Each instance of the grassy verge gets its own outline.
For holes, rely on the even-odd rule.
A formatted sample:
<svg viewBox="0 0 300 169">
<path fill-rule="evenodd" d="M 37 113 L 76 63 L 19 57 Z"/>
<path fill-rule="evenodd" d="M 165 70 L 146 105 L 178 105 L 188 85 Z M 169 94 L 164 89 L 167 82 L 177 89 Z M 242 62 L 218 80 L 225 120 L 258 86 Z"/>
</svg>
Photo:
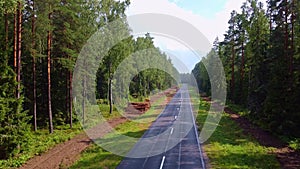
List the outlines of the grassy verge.
<svg viewBox="0 0 300 169">
<path fill-rule="evenodd" d="M 289 145 L 289 147 L 295 150 L 300 150 L 300 138 L 290 137 L 283 135 L 279 135 L 273 132 L 276 137 Z M 230 103 L 228 103 L 227 106 L 228 107 L 235 112 L 236 112 L 240 115 L 245 117 L 251 121 L 257 125 L 259 125 L 259 123 L 255 123 L 256 122 L 252 120 L 254 119 L 249 118 L 250 116 L 250 115 L 249 111 L 245 108 L 241 107 L 241 106 Z M 262 128 L 264 128 L 264 126 L 259 126 Z M 271 130 L 270 132 L 272 132 Z"/>
<path fill-rule="evenodd" d="M 223 116 L 217 128 L 214 133 L 208 141 L 208 142 L 204 144 L 203 148 L 207 155 L 210 161 L 212 168 L 221 169 L 230 169 L 234 168 L 241 169 L 270 168 L 281 168 L 275 156 L 272 152 L 274 149 L 261 146 L 251 137 L 245 134 L 241 128 L 232 120 L 230 118 L 227 114 L 223 114 Z M 209 105 L 206 101 L 201 101 L 199 108 L 199 113 L 197 117 L 197 122 L 201 129 L 201 127 L 205 120 L 207 116 L 207 110 L 209 109 Z"/>
<path fill-rule="evenodd" d="M 122 161 L 123 157 L 114 154 L 105 150 L 97 145 L 93 144 L 93 145 L 86 149 L 81 155 L 80 159 L 72 166 L 69 168 L 72 169 L 82 168 L 89 169 L 112 169 L 116 168 L 118 164 Z M 115 129 L 119 134 L 125 135 L 136 138 L 140 138 L 149 127 L 156 118 L 162 111 L 164 107 L 163 104 L 166 98 L 162 97 L 154 102 L 150 109 L 144 114 L 140 116 L 137 120 L 137 122 L 129 121 L 125 123 L 116 126 Z M 116 135 L 116 133 L 110 133 L 104 138 L 114 138 Z M 127 143 L 123 143 L 125 144 L 121 146 L 123 146 Z"/>
<path fill-rule="evenodd" d="M 74 165 L 69 168 L 72 169 L 76 169 L 80 168 L 91 169 L 103 169 L 105 166 L 105 169 L 111 169 L 116 168 L 116 167 L 123 158 L 119 156 L 113 154 L 101 148 L 97 145 L 93 144 L 93 145 L 86 149 L 82 154 L 79 161 L 77 161 Z"/>
<path fill-rule="evenodd" d="M 109 105 L 105 104 L 100 104 L 99 107 L 99 111 L 100 111 L 102 116 L 106 119 L 104 120 L 110 120 L 116 118 L 122 117 L 122 115 L 117 111 L 115 107 L 113 107 L 113 111 L 112 114 L 109 114 Z"/>
<path fill-rule="evenodd" d="M 91 169 L 111 169 L 116 168 L 118 164 L 122 161 L 123 157 L 114 154 L 105 150 L 99 146 L 94 144 L 91 146 L 82 153 L 80 158 L 74 165 L 69 168 L 72 169 L 76 169 L 80 168 Z M 145 124 L 130 122 L 126 122 L 126 123 L 118 125 L 115 129 L 121 134 L 123 134 L 132 137 L 138 138 L 142 136 L 149 126 L 149 124 Z M 114 133 L 113 135 L 110 135 L 110 137 L 114 137 Z"/>
<path fill-rule="evenodd" d="M 73 125 L 73 129 L 70 129 L 68 125 L 62 126 L 56 126 L 53 134 L 49 134 L 48 130 L 46 129 L 41 129 L 36 132 L 29 133 L 30 137 L 29 143 L 30 143 L 26 151 L 20 154 L 16 157 L 5 160 L 0 160 L 0 169 L 9 168 L 19 167 L 31 158 L 37 155 L 39 155 L 47 151 L 52 148 L 56 145 L 58 144 L 69 140 L 81 132 L 82 132 L 82 127 L 80 123 L 74 123 Z M 102 114 L 103 117 L 107 120 L 120 117 L 121 115 L 116 111 L 115 111 L 111 114 L 107 113 L 109 112 L 109 106 L 105 104 L 100 104 L 102 105 L 99 105 L 99 109 Z M 95 107 L 95 109 L 98 109 L 98 107 Z"/>
<path fill-rule="evenodd" d="M 8 159 L 9 160 L 0 160 L 0 168 L 5 168 L 18 167 L 20 166 L 34 156 L 45 152 L 56 145 L 57 144 L 64 142 L 72 138 L 76 135 L 82 131 L 81 128 L 80 124 L 76 123 L 74 124 L 73 125 L 73 129 L 70 129 L 69 126 L 57 126 L 53 134 L 49 134 L 48 130 L 44 129 L 38 130 L 38 131 L 34 133 L 30 133 L 29 148 L 28 146 L 27 151 L 22 153 L 16 157 Z"/>
<path fill-rule="evenodd" d="M 239 105 L 234 104 L 229 102 L 228 103 L 227 101 L 226 106 L 238 114 L 245 117 L 249 116 L 250 113 L 246 108 Z"/>
</svg>

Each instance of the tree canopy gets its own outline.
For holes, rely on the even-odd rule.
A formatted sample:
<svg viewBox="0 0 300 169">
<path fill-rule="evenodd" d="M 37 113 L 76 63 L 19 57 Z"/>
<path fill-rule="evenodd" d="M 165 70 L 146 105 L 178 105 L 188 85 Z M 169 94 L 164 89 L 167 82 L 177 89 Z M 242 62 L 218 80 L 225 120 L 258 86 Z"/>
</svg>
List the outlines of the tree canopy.
<svg viewBox="0 0 300 169">
<path fill-rule="evenodd" d="M 228 97 L 231 102 L 247 107 L 250 111 L 248 116 L 256 123 L 273 132 L 300 138 L 299 126 L 300 113 L 299 108 L 300 96 L 299 83 L 300 85 L 299 52 L 299 19 L 300 5 L 299 1 L 293 0 L 268 0 L 266 11 L 262 3 L 256 0 L 247 0 L 241 8 L 241 13 L 233 11 L 230 19 L 228 23 L 229 27 L 222 42 L 215 42 L 215 47 L 202 61 L 195 66 L 193 72 L 198 82 L 199 90 L 210 94 L 212 79 L 208 78 L 207 69 L 213 68 L 213 64 L 208 64 L 207 68 L 203 65 L 213 58 L 211 54 L 216 52 L 221 59 L 224 67 L 227 81 Z"/>
</svg>

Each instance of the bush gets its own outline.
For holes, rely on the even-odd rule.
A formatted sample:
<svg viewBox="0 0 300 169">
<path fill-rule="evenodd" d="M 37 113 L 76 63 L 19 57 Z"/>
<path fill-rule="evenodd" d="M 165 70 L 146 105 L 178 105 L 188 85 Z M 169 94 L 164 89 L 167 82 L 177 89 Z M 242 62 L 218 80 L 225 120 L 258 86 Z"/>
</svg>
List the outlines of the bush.
<svg viewBox="0 0 300 169">
<path fill-rule="evenodd" d="M 6 159 L 14 156 L 20 153 L 26 149 L 28 144 L 27 142 L 30 131 L 30 127 L 28 123 L 30 118 L 27 116 L 27 112 L 22 111 L 23 98 L 16 99 L 15 94 L 15 90 L 17 86 L 17 82 L 15 80 L 13 71 L 7 66 L 0 65 L 0 107 L 0 141 L 1 159 Z"/>
</svg>

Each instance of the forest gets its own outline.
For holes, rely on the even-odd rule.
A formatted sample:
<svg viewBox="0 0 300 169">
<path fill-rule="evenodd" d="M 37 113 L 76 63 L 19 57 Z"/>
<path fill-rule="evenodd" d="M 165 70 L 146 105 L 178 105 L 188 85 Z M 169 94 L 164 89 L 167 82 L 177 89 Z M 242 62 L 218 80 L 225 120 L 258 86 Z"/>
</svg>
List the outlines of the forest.
<svg viewBox="0 0 300 169">
<path fill-rule="evenodd" d="M 43 153 L 47 148 L 37 152 L 29 152 L 38 141 L 42 145 L 49 140 L 56 144 L 64 141 L 55 134 L 63 131 L 70 132 L 75 128 L 81 131 L 80 122 L 84 124 L 85 120 L 74 111 L 77 105 L 85 112 L 85 102 L 75 105 L 74 100 L 74 71 L 82 49 L 95 32 L 105 34 L 103 27 L 114 21 L 119 20 L 125 28 L 123 34 L 127 37 L 112 47 L 97 66 L 97 73 L 93 75 L 96 79 L 95 86 L 91 86 L 85 79 L 77 79 L 83 88 L 96 88 L 95 93 L 89 93 L 83 92 L 82 99 L 94 94 L 98 104 L 106 106 L 108 114 L 113 114 L 115 100 L 123 97 L 136 101 L 142 101 L 155 92 L 165 90 L 177 84 L 179 78 L 185 83 L 190 81 L 191 74 L 179 74 L 169 57 L 154 45 L 154 38 L 148 33 L 142 36 L 134 37 L 126 20 L 126 10 L 130 4 L 130 0 L 39 0 L 6 0 L 0 2 L 0 153 L 0 166 L 10 160 L 14 161 L 7 166 L 17 167 L 33 156 Z M 215 39 L 212 50 L 195 66 L 192 72 L 196 80 L 200 92 L 210 97 L 212 85 L 227 87 L 227 104 L 240 106 L 248 110 L 245 116 L 258 126 L 279 136 L 300 139 L 300 6 L 300 2 L 296 0 L 267 0 L 267 6 L 257 0 L 245 0 L 240 12 L 232 11 L 227 30 L 224 35 L 224 40 Z M 218 75 L 209 76 L 208 70 L 213 70 L 220 66 L 213 61 L 217 57 L 221 59 L 226 77 L 226 85 L 216 80 Z M 127 90 L 126 82 L 113 76 L 118 71 L 134 74 Z M 150 63 L 159 67 L 164 67 L 168 72 L 157 69 L 149 69 L 140 71 L 137 65 L 141 65 L 145 62 Z M 115 91 L 128 94 L 125 96 L 118 96 Z M 39 135 L 44 135 L 44 142 L 37 139 Z M 24 157 L 25 152 L 33 153 Z M 127 63 L 122 62 L 131 57 Z"/>
<path fill-rule="evenodd" d="M 168 56 L 154 46 L 153 38 L 149 34 L 139 37 L 130 36 L 130 29 L 126 21 L 125 12 L 131 1 L 97 0 L 45 0 L 41 1 L 31 0 L 6 0 L 0 2 L 0 49 L 0 156 L 0 160 L 14 157 L 27 150 L 31 138 L 36 131 L 48 129 L 50 135 L 60 126 L 67 126 L 71 129 L 78 120 L 75 114 L 72 93 L 73 71 L 78 56 L 83 46 L 96 31 L 101 31 L 101 27 L 117 19 L 121 19 L 127 27 L 125 34 L 130 37 L 122 41 L 109 50 L 108 54 L 103 59 L 99 66 L 96 81 L 96 96 L 99 102 L 110 105 L 110 112 L 112 112 L 112 90 L 119 90 L 112 77 L 118 66 L 124 59 L 139 50 L 151 49 L 152 53 L 148 53 L 148 57 L 155 56 L 160 58 L 151 60 L 153 64 L 161 64 L 175 74 L 179 75 Z M 129 97 L 140 99 L 147 98 L 154 90 L 163 90 L 175 84 L 175 80 L 166 72 L 154 69 L 140 72 L 133 79 L 130 85 Z M 135 64 L 140 61 L 138 59 L 122 68 L 136 71 Z"/>
<path fill-rule="evenodd" d="M 241 12 L 232 11 L 228 29 L 224 35 L 225 37 L 223 41 L 215 40 L 213 49 L 195 67 L 192 72 L 196 79 L 200 91 L 204 92 L 209 96 L 211 92 L 211 87 L 212 83 L 219 84 L 209 77 L 207 70 L 214 69 L 213 61 L 215 57 L 220 57 L 222 61 L 225 71 L 227 86 L 227 94 L 228 102 L 239 105 L 248 109 L 247 117 L 263 128 L 278 135 L 296 138 L 300 138 L 300 109 L 299 105 L 300 101 L 300 11 L 300 3 L 296 0 L 268 0 L 265 8 L 261 2 L 255 0 L 248 0 L 241 6 Z"/>
</svg>

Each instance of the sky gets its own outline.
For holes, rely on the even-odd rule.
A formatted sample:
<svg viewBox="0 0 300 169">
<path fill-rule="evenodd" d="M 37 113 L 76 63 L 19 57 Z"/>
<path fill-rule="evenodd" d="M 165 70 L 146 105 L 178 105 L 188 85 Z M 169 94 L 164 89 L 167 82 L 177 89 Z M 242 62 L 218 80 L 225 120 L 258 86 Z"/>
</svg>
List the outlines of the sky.
<svg viewBox="0 0 300 169">
<path fill-rule="evenodd" d="M 127 15 L 130 16 L 147 13 L 164 14 L 170 15 L 181 19 L 187 22 L 197 28 L 209 41 L 212 45 L 217 36 L 222 41 L 225 33 L 228 27 L 228 21 L 230 17 L 230 14 L 233 10 L 240 11 L 240 8 L 245 0 L 131 0 L 131 3 L 127 11 Z M 178 70 L 183 73 L 187 73 L 190 72 L 206 53 L 201 54 L 201 56 L 196 54 L 193 50 L 188 48 L 180 42 L 170 38 L 159 36 L 154 36 L 155 45 L 158 47 L 164 52 L 168 54 L 169 56 L 174 62 L 175 67 L 178 66 Z M 177 63 L 179 59 L 183 63 L 177 64 Z M 186 68 L 182 68 L 182 64 L 184 64 Z M 132 26 L 131 29 L 135 29 Z M 178 57 L 173 59 L 172 57 Z"/>
</svg>

